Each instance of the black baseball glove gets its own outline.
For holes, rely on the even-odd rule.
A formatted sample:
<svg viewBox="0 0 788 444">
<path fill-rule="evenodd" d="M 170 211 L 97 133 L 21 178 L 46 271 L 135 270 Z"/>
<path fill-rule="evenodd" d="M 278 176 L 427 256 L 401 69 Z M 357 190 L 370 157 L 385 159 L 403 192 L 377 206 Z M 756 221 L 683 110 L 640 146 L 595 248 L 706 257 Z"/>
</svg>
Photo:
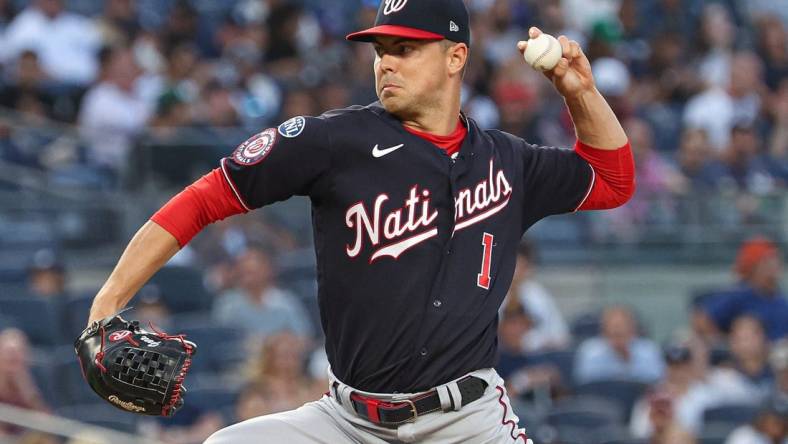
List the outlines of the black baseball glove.
<svg viewBox="0 0 788 444">
<path fill-rule="evenodd" d="M 155 334 L 140 328 L 138 321 L 125 321 L 119 314 L 90 324 L 75 341 L 75 348 L 81 367 L 83 375 L 91 387 L 98 395 L 118 408 L 135 413 L 158 416 L 172 416 L 183 404 L 183 396 L 186 390 L 183 383 L 196 350 L 196 345 L 185 339 L 184 335 L 170 335 L 157 331 L 151 326 Z"/>
</svg>

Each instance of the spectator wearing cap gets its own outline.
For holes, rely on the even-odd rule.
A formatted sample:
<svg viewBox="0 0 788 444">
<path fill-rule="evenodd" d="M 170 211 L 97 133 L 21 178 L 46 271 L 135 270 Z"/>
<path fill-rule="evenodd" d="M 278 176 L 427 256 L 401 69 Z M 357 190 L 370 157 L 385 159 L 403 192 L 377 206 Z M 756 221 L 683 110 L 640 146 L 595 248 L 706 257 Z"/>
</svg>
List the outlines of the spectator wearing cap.
<svg viewBox="0 0 788 444">
<path fill-rule="evenodd" d="M 770 399 L 764 403 L 752 424 L 742 426 L 734 430 L 726 440 L 725 444 L 788 444 L 788 404 L 782 401 L 774 399 Z"/>
<path fill-rule="evenodd" d="M 523 241 L 518 248 L 515 271 L 511 286 L 509 297 L 518 298 L 530 321 L 530 326 L 522 336 L 520 350 L 525 352 L 564 348 L 569 345 L 570 339 L 569 330 L 565 320 L 557 305 L 553 296 L 542 284 L 535 279 L 536 269 L 536 254 L 533 244 L 527 241 Z"/>
<path fill-rule="evenodd" d="M 66 285 L 66 276 L 65 269 L 59 257 L 54 251 L 47 249 L 37 251 L 34 255 L 28 269 L 28 290 L 30 295 L 46 298 L 61 298 L 67 296 Z"/>
<path fill-rule="evenodd" d="M 708 299 L 705 304 L 705 312 L 716 327 L 724 332 L 729 332 L 735 319 L 744 314 L 749 314 L 760 320 L 770 341 L 776 340 L 788 335 L 788 302 L 779 288 L 782 264 L 780 253 L 775 243 L 765 237 L 755 237 L 747 241 L 741 246 L 733 268 L 740 282 L 731 289 L 716 294 Z"/>
<path fill-rule="evenodd" d="M 614 306 L 606 308 L 602 315 L 601 325 L 602 335 L 585 340 L 579 347 L 574 366 L 574 375 L 576 382 L 583 383 L 608 379 L 627 379 L 650 383 L 656 382 L 662 378 L 665 367 L 660 347 L 650 339 L 638 336 L 635 317 L 629 308 L 621 306 Z"/>
<path fill-rule="evenodd" d="M 559 370 L 550 364 L 542 364 L 532 365 L 523 349 L 523 340 L 534 327 L 534 317 L 524 308 L 522 299 L 511 293 L 506 299 L 499 316 L 499 342 L 497 363 L 495 367 L 499 374 L 507 380 L 507 388 L 512 396 L 516 396 L 524 394 L 538 388 L 559 388 L 563 382 Z"/>
<path fill-rule="evenodd" d="M 637 438 L 649 438 L 662 436 L 666 434 L 670 428 L 679 428 L 686 431 L 691 431 L 696 428 L 694 424 L 698 409 L 698 375 L 693 365 L 693 357 L 691 349 L 685 344 L 672 344 L 664 348 L 664 357 L 666 364 L 665 378 L 660 382 L 646 395 L 637 402 L 633 408 L 630 423 L 630 432 Z"/>
</svg>

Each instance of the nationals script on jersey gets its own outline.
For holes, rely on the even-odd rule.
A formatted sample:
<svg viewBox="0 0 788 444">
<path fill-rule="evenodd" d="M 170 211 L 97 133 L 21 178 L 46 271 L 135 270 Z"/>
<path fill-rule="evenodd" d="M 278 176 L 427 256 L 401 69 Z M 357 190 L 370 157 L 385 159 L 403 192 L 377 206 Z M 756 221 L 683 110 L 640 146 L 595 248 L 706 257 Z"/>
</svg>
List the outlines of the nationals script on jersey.
<svg viewBox="0 0 788 444">
<path fill-rule="evenodd" d="M 361 251 L 364 239 L 367 239 L 373 248 L 377 248 L 370 257 L 370 262 L 384 256 L 389 256 L 396 259 L 405 251 L 438 234 L 438 228 L 433 222 L 437 219 L 438 212 L 430 207 L 430 192 L 427 188 L 419 191 L 418 185 L 414 185 L 402 207 L 381 215 L 383 204 L 390 199 L 387 194 L 382 193 L 375 198 L 371 216 L 367 211 L 364 202 L 355 203 L 347 212 L 345 220 L 348 228 L 355 228 L 356 235 L 353 245 L 345 249 L 350 258 L 356 257 Z M 490 160 L 489 177 L 472 188 L 461 190 L 455 198 L 454 224 L 454 232 L 458 231 L 493 215 L 506 206 L 511 195 L 512 189 L 502 170 L 493 171 L 493 160 Z"/>
<path fill-rule="evenodd" d="M 575 210 L 589 193 L 594 173 L 588 163 L 571 150 L 533 146 L 519 138 L 499 131 L 480 129 L 472 119 L 461 116 L 468 132 L 457 156 L 451 159 L 442 149 L 408 131 L 377 102 L 365 107 L 358 106 L 329 112 L 319 117 L 296 117 L 249 139 L 221 162 L 224 174 L 244 208 L 253 209 L 300 194 L 311 199 L 318 282 L 318 298 L 328 357 L 334 374 L 348 385 L 371 392 L 414 392 L 435 386 L 474 370 L 493 366 L 496 349 L 498 309 L 511 283 L 517 246 L 525 230 L 543 217 Z"/>
</svg>

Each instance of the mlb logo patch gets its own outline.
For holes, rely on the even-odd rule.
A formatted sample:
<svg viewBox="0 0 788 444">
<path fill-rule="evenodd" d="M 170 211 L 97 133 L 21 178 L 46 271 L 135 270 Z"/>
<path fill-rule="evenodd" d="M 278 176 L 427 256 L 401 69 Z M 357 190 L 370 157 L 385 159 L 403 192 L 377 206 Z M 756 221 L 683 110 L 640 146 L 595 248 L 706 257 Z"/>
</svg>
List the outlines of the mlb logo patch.
<svg viewBox="0 0 788 444">
<path fill-rule="evenodd" d="M 290 119 L 283 123 L 278 127 L 278 131 L 283 137 L 290 138 L 294 138 L 301 134 L 306 125 L 306 121 L 304 117 L 299 116 Z"/>
<path fill-rule="evenodd" d="M 275 128 L 270 128 L 252 137 L 238 147 L 232 156 L 234 161 L 241 165 L 249 166 L 254 165 L 262 161 L 270 152 L 276 140 L 277 134 Z"/>
</svg>

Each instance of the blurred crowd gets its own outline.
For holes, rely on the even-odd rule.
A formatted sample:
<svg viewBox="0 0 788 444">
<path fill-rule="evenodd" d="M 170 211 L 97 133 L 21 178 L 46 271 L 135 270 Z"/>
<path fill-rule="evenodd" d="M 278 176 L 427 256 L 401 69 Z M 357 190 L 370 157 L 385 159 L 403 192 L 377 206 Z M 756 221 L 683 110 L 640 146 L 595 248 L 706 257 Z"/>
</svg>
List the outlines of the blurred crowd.
<svg viewBox="0 0 788 444">
<path fill-rule="evenodd" d="M 496 368 L 505 379 L 513 407 L 531 436 L 540 444 L 788 444 L 788 299 L 780 286 L 783 254 L 769 238 L 755 236 L 742 244 L 732 263 L 731 285 L 700 289 L 687 296 L 686 323 L 661 343 L 648 332 L 649 316 L 628 305 L 603 305 L 567 320 L 561 298 L 539 282 L 537 248 L 527 239 L 519 246 L 514 280 L 499 313 L 499 353 Z M 3 293 L 0 331 L 0 403 L 71 417 L 173 443 L 199 443 L 219 427 L 256 416 L 293 409 L 325 394 L 327 359 L 323 349 L 314 291 L 314 276 L 273 262 L 271 248 L 251 243 L 233 260 L 205 271 L 173 262 L 132 299 L 133 311 L 125 315 L 165 330 L 183 332 L 201 346 L 189 376 L 186 406 L 172 419 L 148 419 L 107 408 L 84 383 L 69 341 L 83 328 L 94 292 L 76 296 L 68 290 L 70 273 L 52 251 L 40 251 L 29 266 L 26 288 L 9 298 Z M 17 436 L 21 442 L 56 444 L 62 441 L 0 423 L 0 436 Z M 195 280 L 210 297 L 202 303 L 194 285 Z"/>
<path fill-rule="evenodd" d="M 204 173 L 250 134 L 296 115 L 318 115 L 326 110 L 374 101 L 373 52 L 367 45 L 346 44 L 344 34 L 372 24 L 378 0 L 105 0 L 0 0 L 0 162 L 44 173 L 63 183 L 105 190 L 131 190 L 158 158 L 157 180 L 176 189 Z M 690 219 L 738 226 L 758 226 L 776 217 L 770 198 L 782 196 L 788 184 L 788 1 L 758 0 L 469 0 L 473 30 L 471 59 L 463 91 L 463 109 L 483 126 L 503 129 L 538 144 L 570 147 L 575 135 L 565 105 L 542 76 L 525 66 L 515 46 L 531 25 L 578 40 L 590 58 L 598 86 L 624 124 L 635 154 L 639 190 L 627 207 L 599 214 L 593 235 L 598 239 L 636 240 L 643 224 L 680 225 Z M 647 315 L 625 306 L 605 307 L 577 319 L 565 320 L 555 297 L 536 278 L 534 246 L 523 243 L 513 286 L 500 314 L 500 373 L 506 377 L 520 417 L 539 443 L 613 442 L 636 438 L 651 444 L 719 443 L 734 444 L 788 443 L 788 307 L 779 285 L 782 255 L 769 239 L 757 238 L 746 241 L 734 261 L 736 285 L 689 295 L 687 329 L 665 345 L 649 339 Z M 202 363 L 195 365 L 187 408 L 172 420 L 128 422 L 128 417 L 94 415 L 106 425 L 175 443 L 198 442 L 224 424 L 301 405 L 325 392 L 325 367 L 314 275 L 307 208 L 297 202 L 292 209 L 264 216 L 234 218 L 211 226 L 173 259 L 163 275 L 134 297 L 135 316 L 168 330 L 188 331 L 201 345 Z M 0 402 L 84 419 L 88 404 L 98 401 L 82 381 L 68 342 L 83 328 L 93 291 L 82 295 L 68 291 L 69 272 L 57 253 L 45 250 L 33 256 L 26 282 L 14 291 L 0 279 L 0 378 Z M 32 444 L 60 441 L 0 424 L 0 432 Z M 728 205 L 715 205 L 715 196 L 724 196 Z M 210 344 L 213 337 L 240 339 Z"/>
<path fill-rule="evenodd" d="M 376 12 L 377 0 L 345 0 L 328 3 L 302 0 L 165 1 L 117 0 L 82 2 L 90 16 L 70 11 L 65 0 L 31 0 L 17 10 L 18 1 L 1 0 L 0 9 L 0 62 L 3 76 L 0 105 L 21 112 L 30 123 L 51 120 L 77 125 L 86 149 L 79 161 L 115 174 L 127 167 L 136 142 L 144 134 L 173 142 L 184 136 L 183 129 L 190 128 L 205 136 L 220 136 L 214 129 L 241 128 L 248 134 L 296 115 L 318 115 L 322 111 L 375 100 L 371 67 L 373 52 L 365 45 L 346 44 L 344 33 L 371 24 Z M 575 134 L 563 103 L 539 74 L 525 67 L 514 45 L 533 24 L 554 35 L 564 34 L 580 42 L 592 62 L 598 85 L 625 123 L 637 155 L 641 196 L 712 188 L 739 189 L 758 195 L 784 188 L 788 171 L 788 32 L 788 7 L 784 2 L 721 0 L 468 0 L 472 15 L 472 57 L 463 92 L 464 109 L 484 127 L 497 127 L 539 144 L 571 147 Z M 72 159 L 41 151 L 41 147 L 17 146 L 12 131 L 4 130 L 2 159 L 36 167 L 52 167 Z M 634 204 L 622 211 L 634 218 L 644 218 L 648 209 Z M 217 155 L 233 147 L 215 137 Z"/>
</svg>

